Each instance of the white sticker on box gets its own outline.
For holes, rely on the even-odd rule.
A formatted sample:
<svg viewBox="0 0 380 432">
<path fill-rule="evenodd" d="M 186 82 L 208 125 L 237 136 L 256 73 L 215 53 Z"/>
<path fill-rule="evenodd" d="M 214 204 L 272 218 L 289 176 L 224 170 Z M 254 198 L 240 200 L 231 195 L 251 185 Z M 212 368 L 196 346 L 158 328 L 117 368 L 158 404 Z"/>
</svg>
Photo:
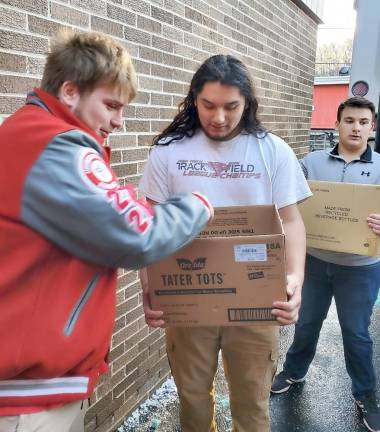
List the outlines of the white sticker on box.
<svg viewBox="0 0 380 432">
<path fill-rule="evenodd" d="M 238 262 L 263 261 L 267 261 L 267 249 L 266 244 L 240 244 L 234 246 L 235 261 Z"/>
</svg>

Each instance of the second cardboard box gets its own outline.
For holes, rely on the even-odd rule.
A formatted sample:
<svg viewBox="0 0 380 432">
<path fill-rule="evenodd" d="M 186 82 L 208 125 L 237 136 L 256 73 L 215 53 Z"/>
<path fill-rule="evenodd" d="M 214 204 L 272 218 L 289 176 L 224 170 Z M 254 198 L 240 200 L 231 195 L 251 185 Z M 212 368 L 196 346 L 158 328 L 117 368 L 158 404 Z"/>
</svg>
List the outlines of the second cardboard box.
<svg viewBox="0 0 380 432">
<path fill-rule="evenodd" d="M 312 197 L 301 203 L 299 207 L 306 227 L 308 247 L 362 255 L 375 256 L 380 254 L 380 244 L 379 237 L 369 228 L 366 220 L 370 213 L 380 213 L 380 186 L 363 184 L 327 182 L 323 181 L 308 181 L 310 188 L 313 193 Z"/>
</svg>

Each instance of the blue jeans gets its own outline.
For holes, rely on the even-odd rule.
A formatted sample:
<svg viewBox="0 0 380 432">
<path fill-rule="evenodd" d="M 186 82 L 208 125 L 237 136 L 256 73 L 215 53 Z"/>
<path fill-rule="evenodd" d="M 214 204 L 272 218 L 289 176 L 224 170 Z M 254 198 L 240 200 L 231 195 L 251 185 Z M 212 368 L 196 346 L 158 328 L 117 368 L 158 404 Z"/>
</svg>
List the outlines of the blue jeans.
<svg viewBox="0 0 380 432">
<path fill-rule="evenodd" d="M 377 298 L 380 282 L 380 263 L 364 266 L 343 266 L 329 263 L 307 255 L 305 271 L 305 278 L 302 295 L 302 301 L 299 320 L 295 328 L 294 341 L 287 354 L 284 368 L 292 378 L 299 379 L 305 376 L 314 357 L 320 332 L 323 322 L 326 317 L 333 297 L 335 301 L 342 334 L 346 368 L 352 382 L 352 394 L 357 398 L 372 392 L 376 390 L 376 378 L 373 363 L 373 343 L 369 333 L 369 326 L 374 304 Z"/>
</svg>

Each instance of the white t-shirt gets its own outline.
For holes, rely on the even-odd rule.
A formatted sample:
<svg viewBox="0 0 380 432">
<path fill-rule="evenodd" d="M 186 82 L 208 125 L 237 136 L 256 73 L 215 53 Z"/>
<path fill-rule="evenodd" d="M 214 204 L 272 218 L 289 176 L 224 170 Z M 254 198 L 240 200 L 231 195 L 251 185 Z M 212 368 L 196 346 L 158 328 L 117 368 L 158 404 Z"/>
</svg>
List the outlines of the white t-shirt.
<svg viewBox="0 0 380 432">
<path fill-rule="evenodd" d="M 200 129 L 193 137 L 175 141 L 168 145 L 156 145 L 151 152 L 139 186 L 141 192 L 147 197 L 157 202 L 162 202 L 176 193 L 197 191 L 205 194 L 215 207 L 225 206 L 275 204 L 280 208 L 296 203 L 310 196 L 311 192 L 294 152 L 281 138 L 269 133 L 264 138 L 257 138 L 251 134 L 243 133 L 228 141 L 217 142 L 209 139 Z"/>
</svg>

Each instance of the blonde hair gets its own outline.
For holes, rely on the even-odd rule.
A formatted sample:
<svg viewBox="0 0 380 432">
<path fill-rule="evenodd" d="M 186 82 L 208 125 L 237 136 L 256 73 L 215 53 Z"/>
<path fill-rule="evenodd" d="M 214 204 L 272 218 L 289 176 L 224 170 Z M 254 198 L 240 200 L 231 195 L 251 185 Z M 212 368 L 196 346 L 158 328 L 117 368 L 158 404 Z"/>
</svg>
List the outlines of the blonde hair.
<svg viewBox="0 0 380 432">
<path fill-rule="evenodd" d="M 120 92 L 130 101 L 136 96 L 137 88 L 136 74 L 130 57 L 125 47 L 109 36 L 99 32 L 76 32 L 72 30 L 63 30 L 51 39 L 51 51 L 48 55 L 41 83 L 42 89 L 56 96 L 62 84 L 66 81 L 71 81 L 78 86 L 80 93 L 90 91 L 100 84 L 109 84 L 119 87 Z"/>
</svg>

